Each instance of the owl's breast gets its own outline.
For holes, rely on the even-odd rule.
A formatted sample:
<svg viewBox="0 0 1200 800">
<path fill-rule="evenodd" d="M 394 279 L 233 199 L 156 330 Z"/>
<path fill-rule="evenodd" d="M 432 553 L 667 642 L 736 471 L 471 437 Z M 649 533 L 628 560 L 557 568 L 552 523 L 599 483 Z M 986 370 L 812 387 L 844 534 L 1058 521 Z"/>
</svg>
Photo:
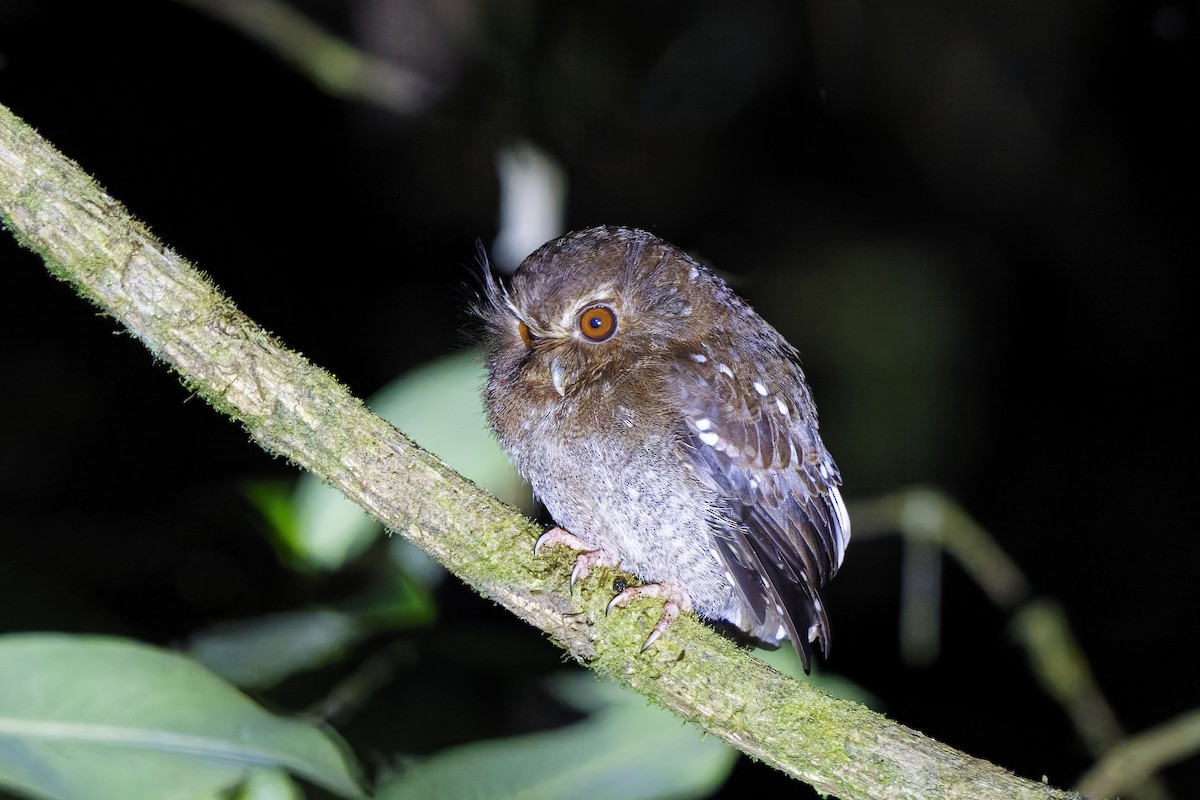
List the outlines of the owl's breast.
<svg viewBox="0 0 1200 800">
<path fill-rule="evenodd" d="M 717 614 L 730 603 L 732 586 L 714 548 L 714 521 L 720 514 L 718 496 L 699 481 L 683 456 L 680 436 L 661 411 L 640 409 L 614 399 L 610 404 L 564 403 L 523 416 L 513 431 L 501 434 L 513 459 L 557 524 L 621 560 L 622 567 L 645 582 L 673 581 L 685 587 L 700 613 Z"/>
</svg>

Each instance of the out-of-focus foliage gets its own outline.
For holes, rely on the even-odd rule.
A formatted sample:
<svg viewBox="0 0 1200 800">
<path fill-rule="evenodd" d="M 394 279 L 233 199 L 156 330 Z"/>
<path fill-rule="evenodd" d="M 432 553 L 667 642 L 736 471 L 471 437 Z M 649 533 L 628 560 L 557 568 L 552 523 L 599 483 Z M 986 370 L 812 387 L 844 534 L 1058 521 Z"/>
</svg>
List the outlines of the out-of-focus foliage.
<svg viewBox="0 0 1200 800">
<path fill-rule="evenodd" d="M 707 797 L 725 781 L 738 753 L 716 739 L 703 737 L 701 732 L 664 709 L 650 707 L 641 696 L 598 681 L 589 674 L 571 673 L 553 682 L 559 698 L 588 713 L 587 719 L 558 730 L 466 745 L 443 752 L 432 758 L 405 765 L 403 772 L 382 779 L 377 796 L 381 800 L 425 800 L 429 798 L 519 798 L 534 800 L 684 800 Z"/>
<path fill-rule="evenodd" d="M 77 800 L 126 800 L 133 798 L 220 798 L 250 779 L 279 787 L 279 771 L 283 769 L 348 799 L 363 796 L 354 766 L 338 741 L 317 725 L 271 714 L 187 658 L 124 640 L 45 634 L 12 634 L 0 637 L 0 785 L 31 796 Z M 273 780 L 254 775 L 261 770 L 276 774 Z"/>
<path fill-rule="evenodd" d="M 527 508 L 531 505 L 529 491 L 488 430 L 482 411 L 480 396 L 485 374 L 477 352 L 466 351 L 434 360 L 399 377 L 368 400 L 371 409 L 462 474 L 508 503 Z M 290 525 L 274 525 L 274 533 L 289 554 L 302 564 L 325 569 L 337 568 L 361 553 L 382 533 L 381 525 L 345 497 L 307 472 L 300 478 L 295 491 Z"/>
</svg>

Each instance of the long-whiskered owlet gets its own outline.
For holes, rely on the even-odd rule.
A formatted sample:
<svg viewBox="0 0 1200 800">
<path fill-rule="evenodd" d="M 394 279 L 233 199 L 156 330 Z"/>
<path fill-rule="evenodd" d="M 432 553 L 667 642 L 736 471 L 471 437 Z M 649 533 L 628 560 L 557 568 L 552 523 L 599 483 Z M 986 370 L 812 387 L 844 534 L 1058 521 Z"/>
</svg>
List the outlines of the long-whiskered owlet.
<svg viewBox="0 0 1200 800">
<path fill-rule="evenodd" d="M 666 599 L 665 612 L 645 644 L 652 644 L 682 610 L 693 610 L 705 619 L 731 624 L 758 643 L 773 647 L 790 637 L 807 671 L 813 642 L 829 652 L 829 622 L 818 591 L 840 568 L 851 531 L 839 489 L 840 473 L 819 435 L 816 410 L 794 348 L 716 275 L 676 247 L 644 231 L 616 226 L 576 231 L 541 247 L 520 265 L 506 288 L 486 270 L 485 295 L 478 312 L 485 324 L 487 416 L 500 441 L 558 525 L 539 540 L 538 545 L 561 543 L 579 550 L 572 583 L 598 564 L 618 566 L 645 583 L 617 594 L 609 608 L 646 593 Z"/>
</svg>

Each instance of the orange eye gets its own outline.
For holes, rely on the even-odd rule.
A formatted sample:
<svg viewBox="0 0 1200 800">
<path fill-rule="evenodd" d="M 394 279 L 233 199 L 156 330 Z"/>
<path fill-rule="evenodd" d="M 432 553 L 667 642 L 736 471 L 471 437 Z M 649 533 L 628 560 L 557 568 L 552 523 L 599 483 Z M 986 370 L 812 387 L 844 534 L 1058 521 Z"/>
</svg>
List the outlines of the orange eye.
<svg viewBox="0 0 1200 800">
<path fill-rule="evenodd" d="M 522 320 L 518 324 L 518 331 L 521 339 L 527 346 L 532 344 L 536 341 L 536 337 L 531 332 L 527 325 Z"/>
<path fill-rule="evenodd" d="M 584 310 L 579 317 L 579 328 L 584 337 L 593 342 L 602 342 L 607 340 L 615 334 L 617 327 L 617 320 L 615 312 L 607 305 L 594 305 Z"/>
</svg>

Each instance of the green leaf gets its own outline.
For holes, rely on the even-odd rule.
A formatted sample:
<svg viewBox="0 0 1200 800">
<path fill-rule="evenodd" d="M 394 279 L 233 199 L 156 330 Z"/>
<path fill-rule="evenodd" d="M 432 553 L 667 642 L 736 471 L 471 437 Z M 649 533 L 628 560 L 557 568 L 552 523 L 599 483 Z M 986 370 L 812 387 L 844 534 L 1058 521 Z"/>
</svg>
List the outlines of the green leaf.
<svg viewBox="0 0 1200 800">
<path fill-rule="evenodd" d="M 369 399 L 368 406 L 430 452 L 436 454 L 457 471 L 505 501 L 528 509 L 531 505 L 531 494 L 487 428 L 481 397 L 486 375 L 478 352 L 470 351 L 443 357 L 409 371 Z M 296 525 L 287 544 L 297 557 L 317 568 L 334 569 L 361 553 L 382 533 L 381 527 L 354 503 L 313 476 L 305 474 L 298 482 L 294 500 Z"/>
<path fill-rule="evenodd" d="M 344 797 L 363 797 L 350 757 L 330 734 L 313 724 L 272 714 L 186 657 L 121 639 L 53 634 L 11 634 L 0 636 L 0 784 L 30 797 L 78 800 L 162 800 L 227 796 L 260 770 L 281 768 Z"/>
<path fill-rule="evenodd" d="M 352 597 L 335 607 L 320 607 L 275 613 L 215 625 L 195 634 L 188 643 L 187 652 L 216 674 L 244 688 L 268 688 L 297 673 L 332 663 L 365 638 L 384 630 L 401 630 L 428 624 L 434 619 L 435 607 L 431 596 L 420 586 L 397 571 L 384 576 L 366 591 Z"/>
<path fill-rule="evenodd" d="M 287 772 L 279 769 L 257 769 L 252 772 L 234 794 L 231 800 L 303 800 L 303 793 L 290 777 Z"/>
<path fill-rule="evenodd" d="M 259 512 L 268 526 L 268 530 L 271 538 L 286 561 L 293 562 L 297 560 L 295 550 L 300 534 L 294 499 L 294 489 L 291 482 L 273 481 L 250 481 L 244 487 L 243 492 L 246 498 Z M 297 566 L 305 566 L 302 562 Z"/>
<path fill-rule="evenodd" d="M 293 674 L 329 663 L 367 635 L 370 630 L 351 615 L 327 608 L 276 613 L 217 625 L 193 635 L 187 651 L 210 670 L 239 686 L 249 688 L 270 688 Z"/>
<path fill-rule="evenodd" d="M 708 797 L 725 781 L 739 754 L 717 739 L 703 738 L 701 732 L 664 709 L 649 707 L 642 696 L 602 682 L 587 673 L 572 673 L 557 684 L 560 696 L 593 713 L 585 720 L 560 730 L 477 743 L 449 749 L 382 781 L 376 800 L 478 800 L 520 797 L 525 800 L 676 800 Z"/>
</svg>

